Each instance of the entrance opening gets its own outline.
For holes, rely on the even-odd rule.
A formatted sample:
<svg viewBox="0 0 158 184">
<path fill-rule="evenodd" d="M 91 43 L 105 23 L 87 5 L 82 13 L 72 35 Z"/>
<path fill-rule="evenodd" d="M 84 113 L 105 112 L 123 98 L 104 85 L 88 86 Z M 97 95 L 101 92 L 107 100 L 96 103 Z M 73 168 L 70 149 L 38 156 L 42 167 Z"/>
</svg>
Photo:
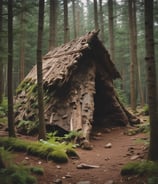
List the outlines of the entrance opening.
<svg viewBox="0 0 158 184">
<path fill-rule="evenodd" d="M 93 123 L 94 126 L 99 128 L 100 127 L 104 125 L 104 121 L 106 114 L 106 106 L 107 100 L 105 92 L 105 87 L 103 83 L 103 80 L 102 82 L 99 75 L 96 75 L 95 84 L 96 94 L 95 92 L 94 99 L 94 112 L 93 116 L 94 122 L 93 121 L 94 125 Z"/>
<path fill-rule="evenodd" d="M 92 128 L 104 128 L 109 127 L 116 126 L 115 116 L 116 115 L 115 113 L 116 109 L 114 102 L 114 93 L 113 88 L 111 85 L 111 81 L 108 81 L 108 79 L 106 84 L 106 81 L 101 80 L 101 75 L 100 77 L 98 73 L 96 76 L 95 82 L 95 86 L 96 92 L 94 96 L 94 108 L 93 121 L 94 119 L 93 125 L 94 127 Z"/>
</svg>

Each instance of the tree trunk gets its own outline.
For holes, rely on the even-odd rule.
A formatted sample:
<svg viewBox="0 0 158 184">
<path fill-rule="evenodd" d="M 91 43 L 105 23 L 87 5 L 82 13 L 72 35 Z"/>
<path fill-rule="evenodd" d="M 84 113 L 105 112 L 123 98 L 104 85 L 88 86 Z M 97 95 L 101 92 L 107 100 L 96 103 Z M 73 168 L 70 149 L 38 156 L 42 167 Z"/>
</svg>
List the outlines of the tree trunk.
<svg viewBox="0 0 158 184">
<path fill-rule="evenodd" d="M 9 136 L 11 137 L 15 137 L 14 123 L 13 106 L 13 87 L 12 76 L 13 60 L 13 2 L 11 0 L 9 1 L 8 2 L 8 69 L 7 73 L 8 89 L 8 126 Z"/>
<path fill-rule="evenodd" d="M 68 4 L 67 0 L 63 0 L 64 2 L 64 43 L 68 42 L 69 40 L 69 30 L 68 17 Z"/>
<path fill-rule="evenodd" d="M 74 38 L 78 37 L 77 36 L 76 23 L 76 13 L 75 0 L 72 0 L 72 4 L 73 18 L 73 22 L 74 34 Z"/>
<path fill-rule="evenodd" d="M 25 2 L 26 1 L 22 0 L 22 7 L 23 9 L 20 14 L 20 29 L 21 27 L 20 32 L 20 62 L 19 73 L 19 77 L 20 83 L 24 78 L 24 74 L 25 76 L 24 71 L 24 67 L 25 69 L 24 65 L 25 61 L 24 62 L 25 58 L 25 55 L 24 57 L 25 53 L 25 30 L 24 25 L 25 27 L 24 16 L 25 16 L 24 13 Z"/>
<path fill-rule="evenodd" d="M 147 77 L 148 97 L 149 110 L 150 120 L 150 139 L 149 152 L 148 156 L 150 160 L 158 160 L 158 148 L 157 144 L 158 136 L 157 129 L 158 131 L 158 114 L 157 95 L 157 91 L 156 72 L 155 54 L 154 49 L 154 30 L 153 25 L 154 27 L 153 16 L 153 0 L 145 0 L 145 31 L 146 51 L 146 56 L 145 61 L 146 59 L 147 73 Z"/>
<path fill-rule="evenodd" d="M 1 65 L 0 70 L 0 104 L 1 104 L 3 100 L 4 88 L 4 76 L 3 78 L 4 73 L 3 70 L 4 66 L 1 56 L 0 57 L 0 67 Z"/>
<path fill-rule="evenodd" d="M 134 13 L 133 8 L 134 10 L 133 6 L 134 7 L 135 0 L 128 0 L 129 12 L 129 28 L 130 44 L 131 61 L 130 68 L 130 96 L 131 94 L 130 99 L 131 107 L 133 111 L 136 111 L 136 64 L 137 62 L 136 63 L 137 58 L 136 49 L 137 45 L 136 44 L 134 26 L 135 26 L 134 21 Z"/>
<path fill-rule="evenodd" d="M 142 84 L 141 77 L 141 71 L 139 61 L 137 66 L 138 76 L 138 88 L 140 95 L 140 103 L 141 107 L 144 107 L 145 102 L 144 101 L 144 96 Z"/>
<path fill-rule="evenodd" d="M 1 0 L 0 3 L 0 49 L 1 47 L 0 54 L 0 67 L 1 65 L 0 70 L 0 105 L 2 103 L 3 95 L 3 68 L 2 53 L 2 35 L 1 37 L 2 31 L 2 20 L 3 10 L 2 12 L 3 8 L 3 1 Z"/>
<path fill-rule="evenodd" d="M 137 77 L 137 78 L 136 82 L 137 80 L 138 92 L 140 97 L 140 101 L 142 108 L 144 105 L 144 99 L 142 85 L 140 72 L 140 68 L 137 55 L 137 27 L 136 10 L 137 12 L 136 7 L 136 2 L 137 1 L 133 0 L 133 23 L 134 39 L 135 44 L 134 48 L 135 62 Z"/>
<path fill-rule="evenodd" d="M 79 36 L 81 28 L 81 21 L 80 17 L 81 13 L 80 8 L 80 6 L 77 2 L 77 15 L 76 19 L 77 17 L 76 22 L 76 27 L 77 35 L 75 36 Z"/>
<path fill-rule="evenodd" d="M 54 49 L 56 46 L 56 38 L 55 40 L 56 36 L 56 25 L 57 17 L 56 13 L 57 5 L 57 1 L 53 0 L 50 0 L 50 18 L 49 22 L 50 20 L 49 25 L 49 50 Z"/>
<path fill-rule="evenodd" d="M 108 20 L 109 24 L 109 37 L 110 51 L 112 61 L 115 62 L 115 58 L 114 54 L 115 56 L 114 52 L 115 54 L 114 43 L 114 28 L 113 13 L 113 0 L 108 0 L 108 16 L 109 22 Z"/>
<path fill-rule="evenodd" d="M 98 30 L 99 29 L 98 20 L 98 13 L 97 4 L 97 0 L 94 0 L 94 20 L 95 26 L 95 30 Z"/>
<path fill-rule="evenodd" d="M 104 24 L 103 15 L 102 4 L 102 0 L 99 0 L 100 13 L 99 11 L 100 15 L 99 18 L 100 16 L 100 24 L 101 38 L 102 42 L 104 42 Z"/>
<path fill-rule="evenodd" d="M 39 9 L 38 26 L 38 32 L 37 49 L 37 76 L 38 94 L 38 107 L 39 113 L 38 111 L 39 125 L 39 139 L 46 139 L 46 131 L 44 117 L 44 111 L 43 94 L 43 83 L 42 66 L 42 37 L 43 33 L 44 19 L 44 0 L 39 0 Z"/>
</svg>

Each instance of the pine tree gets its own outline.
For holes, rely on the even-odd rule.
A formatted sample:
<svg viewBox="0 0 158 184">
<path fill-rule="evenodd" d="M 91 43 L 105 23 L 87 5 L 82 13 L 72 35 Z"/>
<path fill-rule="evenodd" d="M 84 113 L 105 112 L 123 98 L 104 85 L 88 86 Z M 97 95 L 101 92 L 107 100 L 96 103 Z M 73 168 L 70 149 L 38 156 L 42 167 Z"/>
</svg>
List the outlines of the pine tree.
<svg viewBox="0 0 158 184">
<path fill-rule="evenodd" d="M 153 8 L 153 0 L 145 0 L 145 31 L 146 51 L 146 56 L 145 61 L 146 59 L 147 73 L 147 78 L 148 98 L 149 111 L 150 119 L 150 139 L 149 152 L 148 156 L 150 160 L 158 160 L 158 148 L 157 144 L 158 136 L 157 129 L 158 131 L 158 112 L 157 95 L 157 91 L 156 72 L 155 54 L 154 49 L 154 35 Z"/>
<path fill-rule="evenodd" d="M 8 80 L 7 79 L 8 83 L 8 126 L 9 136 L 11 137 L 15 137 L 14 123 L 13 106 L 13 78 L 12 74 L 13 64 L 13 2 L 14 1 L 10 0 L 8 2 L 8 70 L 7 74 Z"/>
<path fill-rule="evenodd" d="M 43 83 L 42 66 L 42 38 L 43 34 L 44 20 L 44 0 L 39 0 L 39 9 L 38 26 L 38 31 L 37 48 L 37 77 L 38 95 L 38 107 L 39 113 L 38 111 L 39 125 L 39 139 L 46 139 L 46 131 L 44 117 L 44 110 L 43 93 Z"/>
</svg>

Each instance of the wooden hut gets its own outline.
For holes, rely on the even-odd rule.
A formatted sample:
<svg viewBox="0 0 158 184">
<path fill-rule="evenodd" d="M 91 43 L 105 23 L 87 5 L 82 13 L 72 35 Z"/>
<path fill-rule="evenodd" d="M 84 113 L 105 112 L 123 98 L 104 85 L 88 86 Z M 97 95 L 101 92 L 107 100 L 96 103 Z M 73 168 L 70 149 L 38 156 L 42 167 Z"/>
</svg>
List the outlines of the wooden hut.
<svg viewBox="0 0 158 184">
<path fill-rule="evenodd" d="M 113 82 L 114 79 L 120 78 L 120 75 L 112 61 L 111 61 L 109 53 L 98 38 L 98 32 L 92 31 L 85 35 L 48 52 L 43 58 L 43 81 L 45 112 L 45 120 L 47 127 L 57 127 L 67 131 L 76 131 L 81 130 L 85 139 L 88 141 L 92 126 L 106 126 L 107 123 L 122 125 L 132 124 L 137 120 L 128 112 L 120 102 L 114 89 Z M 17 89 L 16 104 L 16 115 L 17 129 L 22 132 L 29 133 L 29 129 L 33 130 L 32 127 L 37 126 L 37 115 L 38 111 L 37 106 L 37 80 L 36 65 L 33 68 L 25 78 Z"/>
</svg>

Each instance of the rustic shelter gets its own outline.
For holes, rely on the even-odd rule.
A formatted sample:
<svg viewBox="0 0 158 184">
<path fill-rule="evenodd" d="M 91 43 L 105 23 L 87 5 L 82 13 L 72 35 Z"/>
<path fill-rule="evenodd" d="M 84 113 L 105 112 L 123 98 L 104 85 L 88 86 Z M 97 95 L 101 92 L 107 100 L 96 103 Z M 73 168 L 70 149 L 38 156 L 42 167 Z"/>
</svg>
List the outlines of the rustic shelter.
<svg viewBox="0 0 158 184">
<path fill-rule="evenodd" d="M 43 58 L 43 86 L 44 92 L 45 114 L 45 120 L 48 129 L 52 127 L 60 128 L 66 131 L 75 131 L 82 130 L 84 138 L 88 141 L 92 126 L 106 126 L 106 124 L 126 125 L 134 123 L 136 121 L 135 117 L 128 112 L 120 102 L 114 89 L 113 82 L 114 79 L 120 78 L 120 75 L 110 58 L 110 56 L 108 52 L 101 42 L 98 37 L 98 32 L 92 31 L 85 35 L 48 52 Z M 34 122 L 35 128 L 37 124 L 37 82 L 36 65 L 33 68 L 21 83 L 17 89 L 16 104 L 16 115 L 17 129 L 26 133 L 30 130 Z"/>
</svg>

